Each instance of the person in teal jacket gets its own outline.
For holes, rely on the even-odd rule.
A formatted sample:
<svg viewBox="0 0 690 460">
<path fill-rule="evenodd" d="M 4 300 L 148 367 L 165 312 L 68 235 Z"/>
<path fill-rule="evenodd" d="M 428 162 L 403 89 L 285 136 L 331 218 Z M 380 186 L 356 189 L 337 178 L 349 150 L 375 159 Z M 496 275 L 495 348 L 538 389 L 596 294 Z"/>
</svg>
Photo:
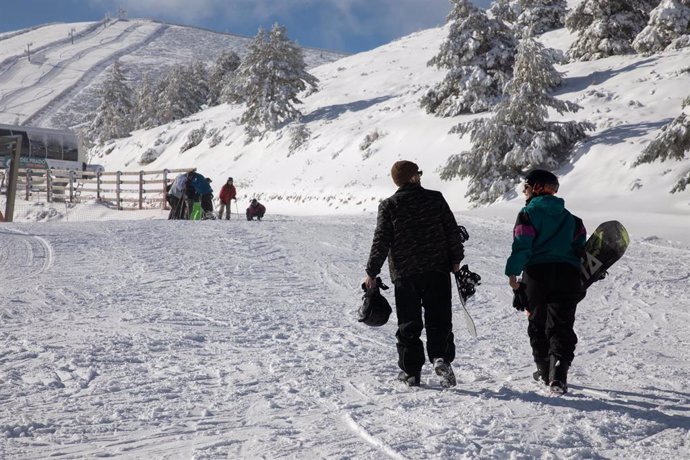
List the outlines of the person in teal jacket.
<svg viewBox="0 0 690 460">
<path fill-rule="evenodd" d="M 581 219 L 573 215 L 566 209 L 564 200 L 555 196 L 559 187 L 558 178 L 549 171 L 537 169 L 527 173 L 523 190 L 527 202 L 518 215 L 513 232 L 512 252 L 507 261 L 505 271 L 514 294 L 514 307 L 520 310 L 527 310 L 529 320 L 528 333 L 535 363 L 537 367 L 534 378 L 548 384 L 553 392 L 567 393 L 567 372 L 573 360 L 577 337 L 573 329 L 577 304 L 584 296 L 580 281 L 580 259 L 586 239 L 586 231 Z"/>
</svg>

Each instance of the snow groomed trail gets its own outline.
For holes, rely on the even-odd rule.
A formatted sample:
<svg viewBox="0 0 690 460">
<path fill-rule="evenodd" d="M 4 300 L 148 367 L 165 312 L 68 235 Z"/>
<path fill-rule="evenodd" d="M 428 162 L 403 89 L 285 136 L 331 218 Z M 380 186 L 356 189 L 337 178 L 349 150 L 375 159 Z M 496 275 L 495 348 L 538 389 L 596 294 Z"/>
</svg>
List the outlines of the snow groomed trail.
<svg viewBox="0 0 690 460">
<path fill-rule="evenodd" d="M 420 388 L 409 389 L 396 382 L 395 317 L 383 328 L 369 328 L 355 321 L 364 269 L 375 222 L 373 217 L 292 218 L 276 216 L 265 221 L 139 221 L 72 223 L 8 224 L 0 226 L 0 454 L 13 459 L 59 457 L 66 458 L 383 458 L 686 458 L 690 456 L 690 394 L 685 387 L 690 375 L 688 330 L 690 295 L 690 248 L 654 238 L 636 239 L 606 280 L 594 285 L 580 306 L 575 327 L 580 339 L 570 378 L 572 393 L 551 398 L 531 380 L 532 366 L 524 316 L 512 310 L 503 265 L 510 249 L 511 224 L 458 216 L 470 233 L 466 261 L 484 280 L 468 307 L 477 322 L 478 338 L 469 338 L 459 313 L 455 314 L 457 388 L 443 390 L 427 364 Z"/>
</svg>

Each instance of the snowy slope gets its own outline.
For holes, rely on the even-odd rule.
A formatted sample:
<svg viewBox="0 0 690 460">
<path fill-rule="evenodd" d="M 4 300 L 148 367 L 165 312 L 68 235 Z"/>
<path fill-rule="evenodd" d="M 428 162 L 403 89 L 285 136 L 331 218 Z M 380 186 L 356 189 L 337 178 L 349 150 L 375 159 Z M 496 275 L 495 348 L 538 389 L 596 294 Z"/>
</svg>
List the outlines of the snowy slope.
<svg viewBox="0 0 690 460">
<path fill-rule="evenodd" d="M 271 217 L 260 223 L 240 220 L 195 222 L 153 220 L 116 222 L 4 224 L 0 229 L 0 392 L 0 458 L 14 459 L 103 457 L 128 459 L 309 458 L 417 459 L 442 458 L 580 458 L 673 459 L 690 457 L 690 417 L 688 320 L 690 249 L 657 239 L 634 238 L 626 256 L 612 269 L 609 278 L 593 286 L 578 310 L 576 330 L 580 338 L 570 378 L 571 394 L 549 398 L 531 380 L 532 366 L 524 316 L 513 310 L 502 267 L 510 249 L 511 224 L 458 215 L 470 231 L 466 260 L 485 280 L 470 305 L 480 336 L 470 338 L 458 313 L 454 315 L 459 386 L 443 391 L 428 365 L 424 370 L 422 388 L 410 389 L 396 382 L 395 316 L 383 328 L 369 328 L 355 321 L 361 279 L 375 222 L 373 216 Z"/>
<path fill-rule="evenodd" d="M 292 153 L 289 148 L 291 138 L 289 127 L 248 144 L 238 121 L 243 107 L 223 105 L 150 131 L 141 131 L 95 151 L 93 161 L 104 164 L 108 170 L 128 170 L 194 167 L 220 184 L 233 175 L 243 201 L 255 196 L 266 202 L 274 213 L 311 214 L 375 212 L 378 201 L 394 191 L 389 176 L 390 165 L 400 157 L 417 161 L 425 172 L 424 185 L 444 192 L 455 210 L 467 210 L 464 181 L 441 182 L 437 173 L 450 154 L 469 148 L 469 136 L 448 135 L 450 127 L 473 116 L 442 119 L 426 114 L 419 106 L 419 100 L 429 86 L 443 77 L 443 72 L 426 66 L 448 32 L 443 28 L 422 31 L 371 51 L 350 56 L 312 70 L 320 80 L 320 91 L 304 98 L 304 123 L 312 134 L 308 143 Z M 645 145 L 656 136 L 661 126 L 681 113 L 681 102 L 690 89 L 689 49 L 647 57 L 626 56 L 561 66 L 567 76 L 558 96 L 580 103 L 584 109 L 568 118 L 592 120 L 598 127 L 591 137 L 577 148 L 572 162 L 557 172 L 562 178 L 561 194 L 592 230 L 600 221 L 619 218 L 633 233 L 643 236 L 657 235 L 690 241 L 687 230 L 690 214 L 690 191 L 671 195 L 668 190 L 690 169 L 690 160 L 630 167 Z M 512 220 L 521 198 L 517 192 L 512 199 L 473 212 Z M 565 51 L 574 37 L 562 29 L 545 35 L 543 39 L 549 46 Z M 191 130 L 205 128 L 207 139 L 195 148 L 179 153 Z M 160 155 L 155 162 L 143 168 L 139 158 L 151 148 Z M 210 140 L 220 135 L 222 141 L 211 148 Z M 656 226 L 648 226 L 651 215 Z"/>
<path fill-rule="evenodd" d="M 197 58 L 211 65 L 223 50 L 232 50 L 243 56 L 251 38 L 191 27 L 161 23 L 148 20 L 114 20 L 107 23 L 82 23 L 45 25 L 0 36 L 0 123 L 16 123 L 47 127 L 71 127 L 83 123 L 90 112 L 98 106 L 97 91 L 109 67 L 116 59 L 120 59 L 127 75 L 133 82 L 140 82 L 146 73 L 156 78 L 168 67 L 176 63 L 187 63 Z M 338 53 L 315 49 L 305 49 L 305 60 L 312 66 L 332 61 L 342 56 Z M 27 60 L 26 50 L 30 42 L 31 61 Z M 74 44 L 68 34 L 74 28 Z"/>
</svg>

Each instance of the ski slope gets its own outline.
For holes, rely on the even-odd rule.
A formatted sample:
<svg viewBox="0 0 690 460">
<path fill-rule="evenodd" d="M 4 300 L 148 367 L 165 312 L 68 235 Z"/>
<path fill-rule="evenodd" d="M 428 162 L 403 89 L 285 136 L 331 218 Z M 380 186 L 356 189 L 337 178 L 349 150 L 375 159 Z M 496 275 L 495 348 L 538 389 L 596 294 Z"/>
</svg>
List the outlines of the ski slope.
<svg viewBox="0 0 690 460">
<path fill-rule="evenodd" d="M 669 459 L 690 457 L 690 370 L 687 325 L 690 320 L 690 246 L 655 237 L 633 236 L 627 253 L 603 281 L 592 286 L 577 312 L 576 331 L 580 339 L 570 376 L 571 394 L 549 398 L 531 379 L 532 365 L 524 315 L 513 310 L 503 267 L 510 250 L 512 226 L 500 220 L 457 214 L 470 233 L 465 260 L 484 280 L 469 306 L 480 336 L 471 339 L 457 311 L 454 316 L 457 356 L 454 366 L 459 382 L 456 388 L 442 390 L 428 364 L 423 371 L 421 388 L 408 388 L 396 382 L 395 316 L 382 328 L 369 328 L 356 321 L 359 291 L 375 223 L 374 216 L 289 217 L 269 214 L 265 221 L 169 221 L 152 214 L 153 220 L 3 224 L 0 230 L 0 435 L 0 458 L 154 458 L 158 459 L 273 458 L 584 458 Z M 599 223 L 584 221 L 590 231 Z"/>
<path fill-rule="evenodd" d="M 97 92 L 109 68 L 117 58 L 121 60 L 128 78 L 136 86 L 146 74 L 155 79 L 172 65 L 200 60 L 208 65 L 212 65 L 223 50 L 231 50 L 243 56 L 252 38 L 142 19 L 124 20 L 120 19 L 106 22 L 92 22 L 44 25 L 0 35 L 0 123 L 64 128 L 73 127 L 85 122 L 99 103 Z M 335 60 L 343 54 L 325 50 L 305 49 L 305 60 L 312 66 Z M 27 49 L 32 53 L 28 60 Z"/>
</svg>

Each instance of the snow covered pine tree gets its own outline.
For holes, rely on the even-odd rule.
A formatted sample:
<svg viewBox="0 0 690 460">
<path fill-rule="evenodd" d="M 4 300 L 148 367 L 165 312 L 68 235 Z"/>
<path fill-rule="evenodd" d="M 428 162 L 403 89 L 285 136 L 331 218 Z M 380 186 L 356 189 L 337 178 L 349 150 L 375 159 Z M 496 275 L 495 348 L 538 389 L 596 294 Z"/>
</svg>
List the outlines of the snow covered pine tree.
<svg viewBox="0 0 690 460">
<path fill-rule="evenodd" d="M 518 30 L 529 28 L 532 34 L 541 34 L 548 31 L 560 28 L 564 26 L 567 9 L 567 4 L 565 0 L 519 0 L 520 11 L 515 24 Z"/>
<path fill-rule="evenodd" d="M 277 129 L 281 124 L 301 118 L 302 114 L 294 105 L 301 103 L 297 95 L 309 87 L 314 91 L 317 87 L 318 79 L 307 72 L 302 49 L 295 43 L 288 39 L 286 27 L 274 23 L 269 35 L 261 27 L 254 40 L 250 45 L 248 53 L 238 70 L 238 87 L 245 98 L 246 108 L 241 118 L 241 122 L 245 127 L 245 131 L 250 139 L 271 130 Z"/>
<path fill-rule="evenodd" d="M 446 76 L 423 96 L 420 102 L 427 112 L 443 117 L 449 117 L 468 112 L 474 113 L 488 110 L 499 100 L 503 86 L 511 78 L 516 44 L 511 31 L 502 21 L 488 18 L 485 12 L 477 8 L 468 0 L 451 0 L 453 7 L 447 18 L 450 23 L 449 35 L 442 44 L 438 54 L 429 61 L 427 65 L 448 69 Z"/>
<path fill-rule="evenodd" d="M 450 131 L 461 134 L 471 132 L 472 150 L 450 156 L 441 172 L 441 178 L 446 181 L 455 177 L 470 178 L 466 195 L 474 204 L 490 203 L 513 189 L 522 178 L 522 173 L 528 170 L 539 168 L 555 169 L 570 157 L 573 145 L 585 137 L 586 130 L 595 128 L 592 123 L 568 121 L 562 122 L 547 122 L 548 107 L 560 113 L 577 111 L 581 108 L 574 103 L 557 99 L 548 92 L 561 83 L 561 75 L 554 69 L 551 54 L 532 38 L 525 38 L 519 45 L 515 65 L 514 76 L 506 86 L 506 98 L 497 105 L 495 114 L 491 117 L 459 124 Z"/>
<path fill-rule="evenodd" d="M 216 61 L 210 72 L 208 84 L 209 90 L 208 105 L 215 106 L 223 102 L 221 96 L 224 89 L 232 80 L 241 63 L 239 56 L 233 51 L 223 51 Z"/>
<path fill-rule="evenodd" d="M 594 60 L 609 56 L 634 53 L 631 42 L 648 22 L 650 11 L 660 2 L 656 0 L 584 0 L 566 17 L 566 25 L 569 30 L 578 34 L 578 38 L 571 46 L 568 52 L 569 57 L 574 60 Z"/>
<path fill-rule="evenodd" d="M 134 127 L 131 120 L 133 107 L 132 98 L 132 91 L 126 82 L 120 61 L 116 60 L 113 64 L 108 75 L 99 92 L 101 103 L 92 116 L 93 120 L 85 132 L 88 143 L 93 145 L 102 143 L 111 139 L 127 137 Z"/>
<path fill-rule="evenodd" d="M 651 12 L 648 24 L 637 36 L 633 42 L 633 46 L 639 53 L 653 53 L 662 51 L 667 48 L 676 49 L 690 46 L 690 0 L 664 0 Z"/>
<path fill-rule="evenodd" d="M 657 160 L 664 161 L 671 159 L 678 161 L 684 160 L 686 157 L 685 153 L 690 151 L 690 120 L 685 113 L 681 113 L 678 117 L 662 128 L 661 132 L 643 151 L 633 164 L 633 166 L 638 166 L 644 163 L 650 163 Z M 683 192 L 690 183 L 690 171 L 686 171 L 672 190 L 671 193 Z M 683 108 L 690 106 L 690 96 L 683 101 Z"/>
</svg>

